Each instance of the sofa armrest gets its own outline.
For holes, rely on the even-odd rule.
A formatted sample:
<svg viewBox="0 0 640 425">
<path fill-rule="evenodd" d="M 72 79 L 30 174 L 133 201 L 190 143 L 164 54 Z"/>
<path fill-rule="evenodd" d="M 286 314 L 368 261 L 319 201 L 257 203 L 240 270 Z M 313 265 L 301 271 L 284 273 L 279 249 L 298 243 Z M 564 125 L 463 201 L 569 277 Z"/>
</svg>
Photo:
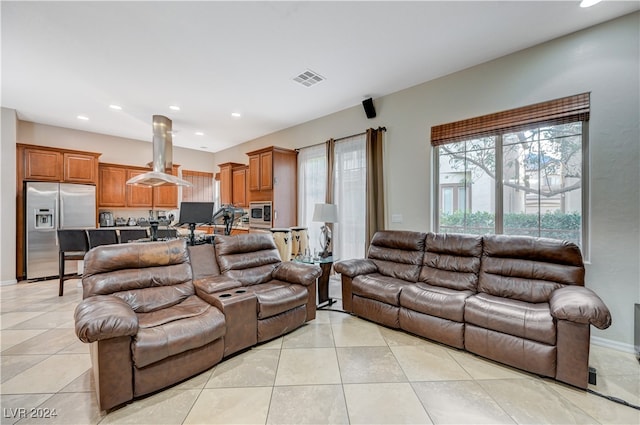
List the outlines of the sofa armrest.
<svg viewBox="0 0 640 425">
<path fill-rule="evenodd" d="M 337 272 L 345 275 L 352 278 L 361 275 L 367 274 L 374 273 L 378 271 L 376 264 L 372 260 L 368 259 L 351 259 L 337 262 L 334 265 L 334 270 Z"/>
<path fill-rule="evenodd" d="M 196 294 L 200 295 L 203 294 L 210 294 L 240 287 L 243 285 L 236 280 L 227 276 L 221 275 L 216 275 L 194 280 L 193 283 L 196 290 Z"/>
<path fill-rule="evenodd" d="M 604 303 L 594 292 L 587 288 L 580 286 L 566 286 L 553 291 L 549 302 L 551 315 L 556 319 L 561 320 L 566 320 L 577 323 L 587 324 L 591 324 L 600 329 L 605 329 L 609 327 L 611 323 L 611 318 L 610 311 Z"/>
<path fill-rule="evenodd" d="M 322 273 L 321 269 L 319 266 L 311 264 L 299 263 L 290 261 L 281 263 L 273 270 L 272 275 L 273 279 L 298 284 L 305 286 L 309 286 L 316 282 L 316 280 Z"/>
<path fill-rule="evenodd" d="M 138 317 L 131 307 L 123 299 L 110 295 L 99 295 L 84 299 L 76 308 L 74 313 L 76 334 L 81 341 L 87 343 L 124 336 L 133 336 L 137 334 L 138 330 Z"/>
</svg>

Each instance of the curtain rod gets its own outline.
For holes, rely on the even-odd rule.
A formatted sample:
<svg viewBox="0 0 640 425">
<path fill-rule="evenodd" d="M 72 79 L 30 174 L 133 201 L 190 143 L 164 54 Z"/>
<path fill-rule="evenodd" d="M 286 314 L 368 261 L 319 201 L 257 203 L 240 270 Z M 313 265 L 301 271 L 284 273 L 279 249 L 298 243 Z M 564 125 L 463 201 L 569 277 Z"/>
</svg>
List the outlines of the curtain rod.
<svg viewBox="0 0 640 425">
<path fill-rule="evenodd" d="M 355 137 L 366 134 L 366 130 L 365 132 L 363 132 L 335 139 L 333 139 L 335 143 L 336 142 L 341 141 L 350 138 Z M 309 148 L 322 145 L 326 143 L 326 141 L 322 142 L 311 145 L 306 146 L 294 149 L 294 150 L 298 152 L 302 149 Z M 379 127 L 375 130 L 381 131 L 385 131 L 386 133 L 386 127 Z"/>
</svg>

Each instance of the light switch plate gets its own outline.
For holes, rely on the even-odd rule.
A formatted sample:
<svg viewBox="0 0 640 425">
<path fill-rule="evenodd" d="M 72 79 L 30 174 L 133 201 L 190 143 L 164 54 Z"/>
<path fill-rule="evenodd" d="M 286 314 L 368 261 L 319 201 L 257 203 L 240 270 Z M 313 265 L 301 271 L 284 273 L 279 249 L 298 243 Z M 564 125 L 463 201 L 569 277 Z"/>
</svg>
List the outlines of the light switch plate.
<svg viewBox="0 0 640 425">
<path fill-rule="evenodd" d="M 391 218 L 391 222 L 394 223 L 401 223 L 403 222 L 403 218 L 402 214 L 392 214 Z"/>
</svg>

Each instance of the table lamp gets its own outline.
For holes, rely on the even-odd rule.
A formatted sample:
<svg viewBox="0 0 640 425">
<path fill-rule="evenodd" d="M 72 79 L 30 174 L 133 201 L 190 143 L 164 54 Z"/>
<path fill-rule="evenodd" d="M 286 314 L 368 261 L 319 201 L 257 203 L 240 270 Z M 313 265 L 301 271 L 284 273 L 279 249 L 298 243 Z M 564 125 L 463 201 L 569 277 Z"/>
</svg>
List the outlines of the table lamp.
<svg viewBox="0 0 640 425">
<path fill-rule="evenodd" d="M 325 258 L 332 255 L 332 252 L 330 251 L 332 235 L 331 234 L 331 230 L 328 225 L 330 223 L 338 223 L 338 215 L 337 206 L 334 204 L 315 204 L 313 218 L 311 219 L 315 222 L 322 222 L 326 224 L 321 227 L 321 244 L 323 248 L 322 252 L 320 253 L 320 257 Z"/>
</svg>

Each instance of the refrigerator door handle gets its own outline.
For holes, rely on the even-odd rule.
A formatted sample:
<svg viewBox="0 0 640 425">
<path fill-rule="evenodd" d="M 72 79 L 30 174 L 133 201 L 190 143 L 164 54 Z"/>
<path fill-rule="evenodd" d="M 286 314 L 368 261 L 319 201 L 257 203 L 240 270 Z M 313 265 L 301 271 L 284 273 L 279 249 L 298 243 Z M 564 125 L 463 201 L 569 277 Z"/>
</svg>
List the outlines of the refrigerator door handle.
<svg viewBox="0 0 640 425">
<path fill-rule="evenodd" d="M 55 243 L 56 247 L 59 247 L 58 233 L 57 230 L 61 228 L 62 228 L 62 214 L 60 214 L 62 206 L 62 203 L 58 196 L 55 200 L 55 205 L 53 221 L 54 220 L 55 227 L 54 232 L 55 230 Z"/>
</svg>

